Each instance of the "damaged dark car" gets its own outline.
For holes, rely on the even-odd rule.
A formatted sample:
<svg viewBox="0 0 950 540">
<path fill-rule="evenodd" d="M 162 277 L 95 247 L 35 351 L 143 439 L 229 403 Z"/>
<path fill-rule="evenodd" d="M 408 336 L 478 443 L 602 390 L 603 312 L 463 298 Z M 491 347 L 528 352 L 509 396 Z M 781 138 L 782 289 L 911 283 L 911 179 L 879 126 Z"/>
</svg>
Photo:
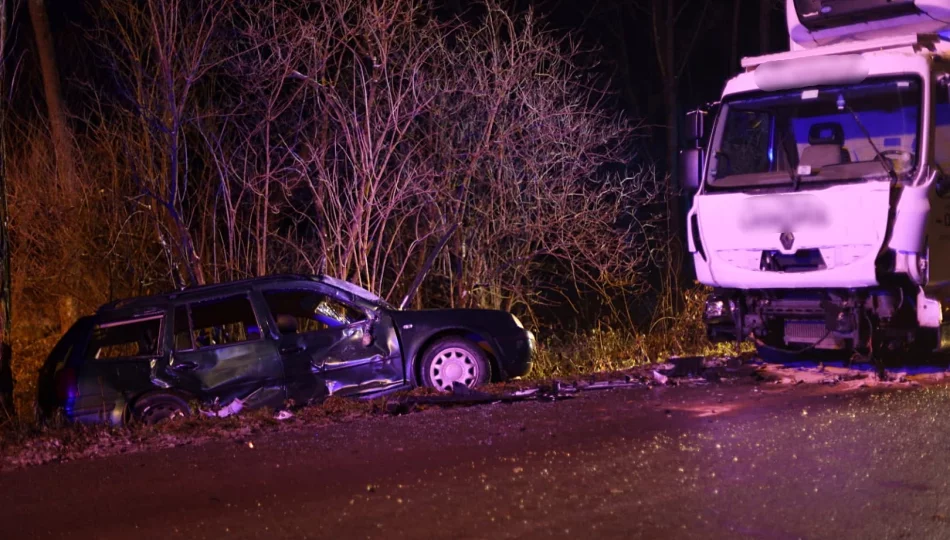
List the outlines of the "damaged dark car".
<svg viewBox="0 0 950 540">
<path fill-rule="evenodd" d="M 132 419 L 152 423 L 174 416 L 193 414 L 195 406 L 220 411 L 266 407 L 281 408 L 318 402 L 331 395 L 369 397 L 420 386 L 446 391 L 461 385 L 470 388 L 527 374 L 531 365 L 535 338 L 514 315 L 503 311 L 470 309 L 405 310 L 394 307 L 365 289 L 325 276 L 273 276 L 191 288 L 166 294 L 122 300 L 102 306 L 94 315 L 80 318 L 56 345 L 39 373 L 38 408 L 42 419 L 58 413 L 70 421 L 122 423 Z"/>
</svg>

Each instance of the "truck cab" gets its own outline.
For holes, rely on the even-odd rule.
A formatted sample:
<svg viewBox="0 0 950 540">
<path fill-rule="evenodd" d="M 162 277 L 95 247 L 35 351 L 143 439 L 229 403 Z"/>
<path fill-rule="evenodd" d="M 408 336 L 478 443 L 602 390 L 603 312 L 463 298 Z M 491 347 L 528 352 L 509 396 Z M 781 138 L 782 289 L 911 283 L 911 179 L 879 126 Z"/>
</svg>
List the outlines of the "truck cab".
<svg viewBox="0 0 950 540">
<path fill-rule="evenodd" d="M 711 340 L 753 340 L 761 347 L 789 350 L 832 349 L 881 355 L 910 349 L 931 351 L 950 348 L 950 57 L 950 41 L 941 34 L 950 30 L 950 0 L 787 0 L 786 13 L 790 39 L 790 51 L 742 60 L 743 71 L 728 81 L 718 104 L 690 116 L 691 147 L 681 151 L 681 181 L 695 193 L 687 219 L 687 244 L 700 282 L 714 289 L 706 304 L 705 319 Z"/>
</svg>

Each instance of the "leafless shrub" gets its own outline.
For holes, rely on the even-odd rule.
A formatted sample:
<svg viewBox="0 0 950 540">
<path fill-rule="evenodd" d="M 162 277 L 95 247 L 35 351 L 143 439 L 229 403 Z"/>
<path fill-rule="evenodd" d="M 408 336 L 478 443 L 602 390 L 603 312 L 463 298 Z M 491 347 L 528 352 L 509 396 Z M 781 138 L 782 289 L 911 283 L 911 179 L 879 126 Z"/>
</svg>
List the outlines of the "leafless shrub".
<svg viewBox="0 0 950 540">
<path fill-rule="evenodd" d="M 634 209 L 656 199 L 656 185 L 650 171 L 629 175 L 606 170 L 629 159 L 631 127 L 605 104 L 606 97 L 589 76 L 579 45 L 544 32 L 531 13 L 515 20 L 497 6 L 489 3 L 484 20 L 473 24 L 439 24 L 413 0 L 383 0 L 369 4 L 347 0 L 329 0 L 317 9 L 287 1 L 277 17 L 270 6 L 244 13 L 230 53 L 230 74 L 241 89 L 241 99 L 218 114 L 224 121 L 202 132 L 213 151 L 220 188 L 213 204 L 215 271 L 261 273 L 286 266 L 348 278 L 392 298 L 402 293 L 444 231 L 461 224 L 433 276 L 430 299 L 453 305 L 527 310 L 543 301 L 542 292 L 581 285 L 597 295 L 637 286 L 649 254 L 636 249 L 651 232 Z"/>
</svg>

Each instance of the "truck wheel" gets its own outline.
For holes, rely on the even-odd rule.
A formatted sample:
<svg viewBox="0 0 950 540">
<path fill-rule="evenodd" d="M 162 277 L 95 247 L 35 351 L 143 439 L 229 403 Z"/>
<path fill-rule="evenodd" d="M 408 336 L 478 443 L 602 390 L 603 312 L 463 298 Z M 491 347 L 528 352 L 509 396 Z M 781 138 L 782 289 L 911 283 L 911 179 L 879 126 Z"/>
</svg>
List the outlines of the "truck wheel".
<svg viewBox="0 0 950 540">
<path fill-rule="evenodd" d="M 469 340 L 453 336 L 440 339 L 428 348 L 422 359 L 421 371 L 423 385 L 432 388 L 442 391 L 451 391 L 455 383 L 459 383 L 471 388 L 487 383 L 491 378 L 491 367 L 485 352 Z"/>
<path fill-rule="evenodd" d="M 133 419 L 149 425 L 154 424 L 173 418 L 190 416 L 191 412 L 190 406 L 184 398 L 175 394 L 167 393 L 157 393 L 144 396 L 136 401 L 132 409 Z"/>
</svg>

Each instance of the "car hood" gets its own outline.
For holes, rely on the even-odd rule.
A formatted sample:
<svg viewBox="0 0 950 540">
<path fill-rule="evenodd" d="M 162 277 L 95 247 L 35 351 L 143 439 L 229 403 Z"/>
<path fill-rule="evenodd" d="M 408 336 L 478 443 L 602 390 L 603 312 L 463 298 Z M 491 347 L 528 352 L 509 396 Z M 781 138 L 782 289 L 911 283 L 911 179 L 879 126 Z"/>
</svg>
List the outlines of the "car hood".
<svg viewBox="0 0 950 540">
<path fill-rule="evenodd" d="M 398 327 L 402 330 L 416 329 L 414 330 L 431 329 L 436 330 L 456 327 L 479 328 L 495 331 L 519 329 L 513 316 L 509 313 L 501 310 L 481 309 L 431 309 L 427 310 L 408 310 L 392 312 L 392 316 Z"/>
</svg>

